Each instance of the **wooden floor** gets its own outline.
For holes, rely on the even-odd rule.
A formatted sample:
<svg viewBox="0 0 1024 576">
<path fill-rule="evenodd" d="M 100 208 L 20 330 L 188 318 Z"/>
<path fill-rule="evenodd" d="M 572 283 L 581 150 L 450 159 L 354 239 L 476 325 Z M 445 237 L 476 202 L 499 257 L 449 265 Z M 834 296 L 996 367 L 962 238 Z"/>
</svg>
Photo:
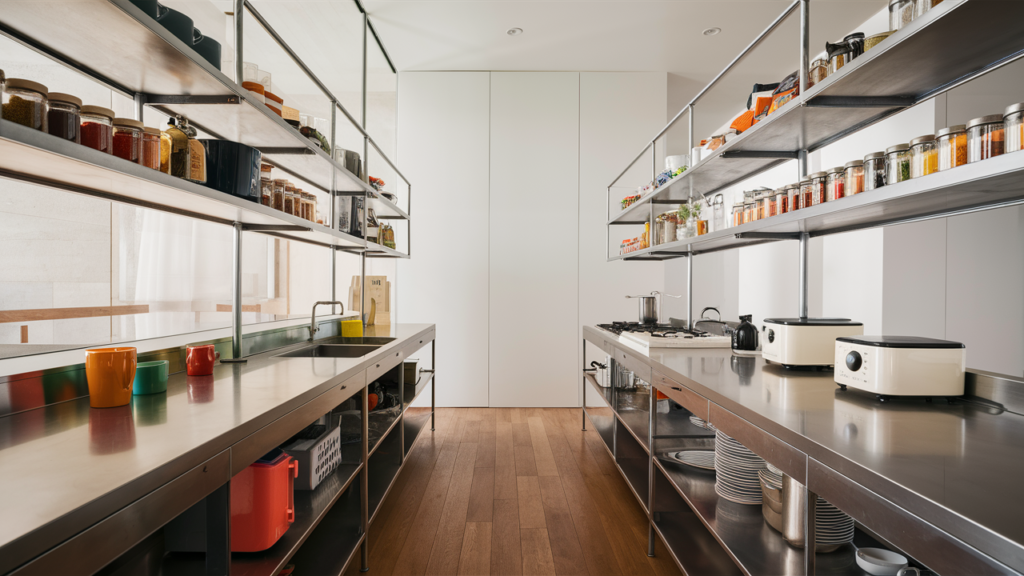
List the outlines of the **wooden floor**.
<svg viewBox="0 0 1024 576">
<path fill-rule="evenodd" d="M 679 575 L 679 571 L 659 540 L 655 559 L 646 556 L 648 527 L 646 517 L 595 431 L 582 432 L 580 409 L 533 409 L 467 408 L 437 410 L 436 432 L 424 431 L 410 454 L 407 463 L 369 531 L 369 574 L 402 576 L 446 574 L 472 575 Z M 359 575 L 358 553 L 346 574 Z"/>
</svg>

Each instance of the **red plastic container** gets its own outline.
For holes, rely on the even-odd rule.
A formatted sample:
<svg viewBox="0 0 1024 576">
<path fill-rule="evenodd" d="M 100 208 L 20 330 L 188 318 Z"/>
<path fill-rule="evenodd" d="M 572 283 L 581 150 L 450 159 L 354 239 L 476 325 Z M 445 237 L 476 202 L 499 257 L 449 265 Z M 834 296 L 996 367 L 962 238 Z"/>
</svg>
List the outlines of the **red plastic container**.
<svg viewBox="0 0 1024 576">
<path fill-rule="evenodd" d="M 298 462 L 280 450 L 274 450 L 232 478 L 231 485 L 231 551 L 236 552 L 253 552 L 265 550 L 274 545 L 294 521 L 294 480 L 298 475 Z"/>
</svg>

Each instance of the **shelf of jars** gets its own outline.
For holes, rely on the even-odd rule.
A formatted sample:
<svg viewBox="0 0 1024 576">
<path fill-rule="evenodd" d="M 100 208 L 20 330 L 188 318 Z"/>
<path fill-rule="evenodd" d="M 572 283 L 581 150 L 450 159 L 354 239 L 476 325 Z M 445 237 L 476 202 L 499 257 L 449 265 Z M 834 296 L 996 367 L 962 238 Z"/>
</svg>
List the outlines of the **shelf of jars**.
<svg viewBox="0 0 1024 576">
<path fill-rule="evenodd" d="M 365 197 L 369 206 L 374 212 L 377 219 L 398 219 L 409 220 L 410 216 L 407 212 L 398 206 L 396 202 L 383 195 L 384 194 L 372 189 L 366 192 Z M 364 197 L 363 192 L 339 192 L 335 195 L 341 198 L 354 197 L 359 198 Z"/>
<path fill-rule="evenodd" d="M 215 137 L 244 144 L 262 150 L 270 162 L 326 191 L 373 192 L 372 188 L 246 90 L 232 80 L 169 30 L 129 0 L 79 0 L 61 3 L 58 11 L 50 3 L 22 2 L 0 13 L 0 31 L 130 95 L 139 94 L 147 104 L 167 114 L 184 116 L 195 126 Z M 346 121 L 339 113 L 339 121 Z"/>
<path fill-rule="evenodd" d="M 1018 24 L 1024 16 L 1024 3 L 983 0 L 946 0 L 892 34 L 752 127 L 740 134 L 672 180 L 611 217 L 608 224 L 638 224 L 648 220 L 652 203 L 668 203 L 708 194 L 757 175 L 788 160 L 795 159 L 799 150 L 816 150 L 1024 55 L 1024 37 Z"/>
<path fill-rule="evenodd" d="M 362 239 L 252 201 L 164 173 L 119 157 L 6 120 L 0 120 L 0 176 L 87 195 L 229 225 L 239 222 L 256 231 L 260 230 L 290 239 L 360 252 L 366 244 Z"/>
<path fill-rule="evenodd" d="M 645 249 L 609 258 L 609 260 L 624 260 L 664 259 L 742 247 L 761 243 L 793 238 L 804 231 L 812 237 L 954 215 L 1024 203 L 1024 151 L 1017 151 L 889 185 L 836 200 L 761 219 L 698 236 L 655 245 Z"/>
</svg>

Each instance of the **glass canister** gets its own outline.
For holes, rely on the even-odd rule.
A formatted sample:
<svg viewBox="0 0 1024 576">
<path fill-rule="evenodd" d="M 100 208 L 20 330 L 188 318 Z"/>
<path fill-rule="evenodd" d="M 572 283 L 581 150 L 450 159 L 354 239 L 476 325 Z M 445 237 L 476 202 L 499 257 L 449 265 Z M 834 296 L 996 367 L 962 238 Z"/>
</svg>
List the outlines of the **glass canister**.
<svg viewBox="0 0 1024 576">
<path fill-rule="evenodd" d="M 260 71 L 255 63 L 243 62 L 243 76 L 242 87 L 249 91 L 254 100 L 262 104 L 265 103 L 265 89 L 263 85 L 260 81 Z"/>
<path fill-rule="evenodd" d="M 1005 135 L 1003 119 L 1003 115 L 997 114 L 972 119 L 967 125 L 968 157 L 968 164 L 1000 155 L 1004 153 Z"/>
<path fill-rule="evenodd" d="M 825 79 L 828 75 L 828 62 L 824 59 L 816 59 L 811 63 L 808 78 L 809 87 Z"/>
<path fill-rule="evenodd" d="M 114 111 L 100 106 L 85 105 L 81 107 L 81 119 L 80 134 L 81 144 L 108 154 L 113 154 L 113 125 Z"/>
<path fill-rule="evenodd" d="M 800 183 L 795 183 L 786 186 L 787 205 L 787 211 L 790 212 L 798 210 L 801 208 L 801 204 Z"/>
<path fill-rule="evenodd" d="M 49 93 L 48 98 L 49 102 L 47 116 L 48 133 L 55 136 L 77 143 L 81 143 L 81 137 L 80 132 L 81 120 L 80 116 L 82 103 L 81 99 L 68 94 L 58 93 Z"/>
<path fill-rule="evenodd" d="M 813 181 L 809 179 L 800 182 L 800 194 L 801 198 L 799 204 L 801 209 L 810 207 L 812 204 L 814 187 L 813 186 Z"/>
<path fill-rule="evenodd" d="M 265 206 L 271 207 L 273 202 L 273 180 L 262 176 L 260 181 L 261 199 L 261 204 Z"/>
<path fill-rule="evenodd" d="M 916 178 L 928 175 L 938 171 L 938 159 L 937 144 L 934 135 L 924 135 L 911 140 L 910 144 L 911 162 L 911 177 Z"/>
<path fill-rule="evenodd" d="M 714 231 L 725 229 L 725 215 L 724 196 L 721 194 L 714 195 L 712 213 L 713 211 L 713 223 Z"/>
<path fill-rule="evenodd" d="M 765 217 L 772 217 L 778 215 L 777 195 L 775 191 L 771 191 L 764 193 L 765 203 Z"/>
<path fill-rule="evenodd" d="M 276 210 L 284 212 L 285 196 L 286 194 L 287 180 L 283 179 L 273 179 L 273 192 L 272 207 Z"/>
<path fill-rule="evenodd" d="M 918 18 L 924 15 L 927 11 L 941 3 L 942 0 L 915 0 L 914 5 L 914 19 Z"/>
<path fill-rule="evenodd" d="M 936 133 L 937 145 L 938 171 L 942 171 L 963 165 L 967 163 L 967 144 L 966 125 L 954 125 L 940 130 Z"/>
<path fill-rule="evenodd" d="M 887 185 L 893 184 L 905 181 L 911 179 L 911 166 L 910 149 L 909 144 L 900 144 L 886 148 L 886 162 L 887 166 L 886 181 Z"/>
<path fill-rule="evenodd" d="M 810 174 L 809 177 L 812 183 L 811 190 L 812 191 L 810 205 L 812 206 L 821 204 L 828 201 L 827 192 L 827 173 L 822 171 Z"/>
<path fill-rule="evenodd" d="M 763 192 L 757 192 L 754 197 L 755 207 L 755 211 L 754 220 L 761 220 L 767 217 L 767 195 Z"/>
<path fill-rule="evenodd" d="M 860 160 L 855 160 L 845 164 L 844 169 L 844 181 L 845 187 L 844 192 L 845 196 L 850 196 L 864 192 L 865 178 L 864 180 L 865 173 L 864 162 Z"/>
<path fill-rule="evenodd" d="M 852 47 L 848 44 L 844 42 L 834 43 L 826 43 L 826 47 L 828 58 L 828 75 L 834 74 L 840 69 L 852 60 L 853 53 Z"/>
<path fill-rule="evenodd" d="M 185 179 L 189 177 L 191 164 L 189 138 L 187 134 L 179 128 L 177 121 L 173 118 L 169 118 L 165 132 L 170 142 L 166 172 L 174 176 Z M 164 170 L 163 158 L 162 156 L 161 170 Z"/>
<path fill-rule="evenodd" d="M 753 196 L 748 193 L 744 193 L 745 198 L 744 201 L 744 223 L 749 223 L 756 220 L 756 204 Z"/>
<path fill-rule="evenodd" d="M 8 78 L 2 96 L 2 118 L 28 127 L 47 132 L 48 128 L 47 114 L 48 110 L 48 91 L 47 87 L 39 83 L 24 79 Z"/>
<path fill-rule="evenodd" d="M 886 177 L 887 173 L 886 168 L 886 156 L 884 152 L 874 152 L 865 156 L 863 161 L 864 169 L 864 191 L 868 191 L 880 188 L 886 185 Z"/>
<path fill-rule="evenodd" d="M 743 214 L 744 210 L 744 206 L 743 202 L 738 202 L 733 204 L 732 211 L 732 225 L 733 227 L 742 225 L 744 222 L 744 218 Z"/>
<path fill-rule="evenodd" d="M 775 215 L 781 215 L 787 213 L 789 210 L 788 197 L 786 188 L 781 188 L 775 191 L 775 206 L 776 210 Z"/>
<path fill-rule="evenodd" d="M 285 186 L 284 192 L 283 209 L 284 212 L 291 215 L 295 215 L 296 211 L 295 198 L 295 188 L 289 181 Z"/>
<path fill-rule="evenodd" d="M 161 142 L 162 132 L 157 128 L 145 127 L 143 131 L 142 140 L 142 164 L 152 169 L 157 170 L 161 170 Z"/>
<path fill-rule="evenodd" d="M 1011 152 L 1021 151 L 1024 141 L 1024 103 L 1017 103 L 1006 108 L 1004 112 L 1005 142 L 1005 152 Z"/>
<path fill-rule="evenodd" d="M 835 167 L 827 171 L 826 176 L 826 201 L 834 201 L 844 197 L 845 183 L 845 171 L 843 166 Z"/>
<path fill-rule="evenodd" d="M 316 213 L 316 196 L 310 193 L 303 193 L 303 198 L 304 198 L 306 207 L 305 212 L 305 219 L 306 219 L 312 222 L 315 221 Z"/>
<path fill-rule="evenodd" d="M 914 0 L 889 0 L 889 21 L 890 31 L 893 32 L 901 29 L 911 22 L 914 18 Z"/>
<path fill-rule="evenodd" d="M 114 118 L 113 123 L 114 155 L 123 159 L 140 164 L 142 163 L 142 137 L 144 126 L 142 122 L 133 119 L 123 118 Z"/>
</svg>

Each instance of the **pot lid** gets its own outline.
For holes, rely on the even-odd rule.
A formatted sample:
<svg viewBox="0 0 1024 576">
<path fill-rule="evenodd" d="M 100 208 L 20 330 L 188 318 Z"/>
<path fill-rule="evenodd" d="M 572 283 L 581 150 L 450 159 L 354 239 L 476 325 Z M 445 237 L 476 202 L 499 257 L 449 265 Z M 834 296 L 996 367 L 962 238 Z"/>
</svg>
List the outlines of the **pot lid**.
<svg viewBox="0 0 1024 576">
<path fill-rule="evenodd" d="M 838 338 L 835 340 L 844 342 L 875 347 L 921 349 L 964 349 L 965 345 L 958 342 L 914 336 L 847 336 Z"/>
<path fill-rule="evenodd" d="M 771 318 L 764 319 L 764 323 L 769 324 L 804 326 L 862 326 L 862 323 L 843 318 Z"/>
</svg>

